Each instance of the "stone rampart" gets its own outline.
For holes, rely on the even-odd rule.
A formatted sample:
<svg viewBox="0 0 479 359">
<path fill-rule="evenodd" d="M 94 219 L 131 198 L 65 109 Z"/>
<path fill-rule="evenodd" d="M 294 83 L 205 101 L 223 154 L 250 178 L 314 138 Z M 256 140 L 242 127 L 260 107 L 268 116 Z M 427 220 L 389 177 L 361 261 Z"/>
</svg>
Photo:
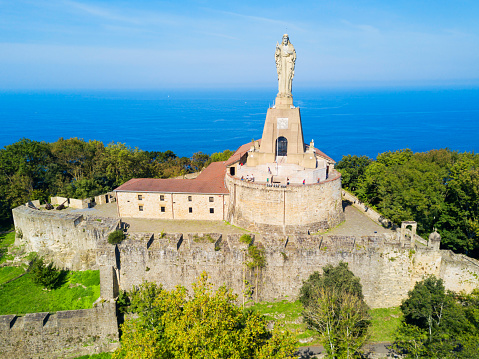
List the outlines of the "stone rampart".
<svg viewBox="0 0 479 359">
<path fill-rule="evenodd" d="M 119 282 L 121 288 L 128 290 L 140 284 L 145 280 L 160 283 L 168 290 L 180 284 L 190 287 L 203 271 L 207 272 L 215 286 L 224 284 L 232 288 L 240 297 L 251 288 L 247 299 L 257 300 L 292 299 L 297 296 L 304 280 L 312 273 L 329 264 L 336 265 L 341 261 L 348 262 L 350 268 L 361 280 L 366 301 L 372 307 L 387 307 L 399 305 L 416 282 L 431 274 L 443 278 L 448 289 L 469 291 L 479 284 L 475 278 L 479 274 L 479 262 L 462 256 L 453 255 L 448 251 L 441 251 L 420 245 L 412 247 L 412 242 L 403 242 L 397 235 L 387 236 L 352 237 L 340 236 L 273 236 L 255 237 L 254 244 L 263 249 L 267 264 L 265 268 L 250 269 L 246 264 L 251 260 L 248 256 L 247 245 L 239 241 L 239 235 L 230 235 L 224 238 L 219 234 L 167 234 L 163 236 L 146 233 L 132 237 L 118 246 Z"/>
<path fill-rule="evenodd" d="M 0 357 L 6 359 L 31 358 L 71 358 L 83 355 L 111 351 L 118 347 L 119 335 L 115 303 L 101 303 L 95 308 L 89 309 L 66 311 L 60 311 L 56 313 L 31 313 L 23 316 L 9 315 L 0 316 Z"/>
<path fill-rule="evenodd" d="M 236 225 L 253 230 L 259 230 L 265 233 L 274 233 L 307 234 L 330 228 L 335 226 L 344 220 L 341 195 L 341 175 L 337 172 L 333 172 L 328 180 L 319 183 L 303 185 L 273 186 L 262 183 L 243 181 L 228 174 L 224 177 L 230 194 L 227 212 L 227 220 Z"/>
<path fill-rule="evenodd" d="M 469 291 L 478 286 L 479 262 L 473 259 L 446 251 L 439 250 L 440 235 L 432 235 L 426 245 L 421 244 L 409 229 L 398 230 L 390 235 L 378 235 L 365 237 L 316 235 L 283 235 L 273 234 L 256 236 L 253 244 L 263 249 L 266 262 L 265 268 L 250 269 L 246 264 L 252 261 L 248 254 L 248 245 L 239 241 L 239 235 L 183 233 L 169 234 L 139 233 L 131 234 L 120 245 L 110 245 L 105 236 L 119 225 L 115 220 L 85 218 L 78 214 L 68 214 L 33 210 L 22 205 L 14 210 L 15 227 L 24 234 L 17 242 L 25 244 L 28 250 L 34 250 L 52 259 L 61 267 L 76 269 L 100 269 L 102 298 L 116 297 L 119 288 L 128 290 L 140 284 L 145 280 L 160 283 L 169 290 L 178 285 L 189 287 L 206 270 L 215 286 L 225 284 L 230 287 L 242 298 L 245 292 L 251 300 L 272 300 L 280 298 L 295 299 L 303 282 L 312 273 L 329 264 L 335 265 L 342 261 L 348 262 L 350 268 L 361 280 L 366 300 L 371 307 L 382 307 L 397 306 L 418 281 L 428 275 L 433 274 L 443 279 L 447 289 Z"/>
<path fill-rule="evenodd" d="M 97 249 L 101 244 L 106 242 L 107 235 L 119 226 L 119 219 L 86 217 L 81 214 L 75 213 L 64 213 L 56 211 L 36 210 L 31 209 L 26 206 L 20 206 L 12 210 L 16 231 L 22 235 L 16 239 L 16 245 L 24 245 L 27 252 L 35 251 L 62 268 L 76 270 L 97 269 Z"/>
</svg>

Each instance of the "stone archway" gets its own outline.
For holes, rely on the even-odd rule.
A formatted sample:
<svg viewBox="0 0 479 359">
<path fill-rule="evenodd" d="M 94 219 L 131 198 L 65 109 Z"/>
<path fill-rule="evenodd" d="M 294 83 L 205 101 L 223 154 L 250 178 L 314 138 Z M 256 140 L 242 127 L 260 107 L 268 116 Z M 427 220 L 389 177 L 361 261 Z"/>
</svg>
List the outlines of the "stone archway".
<svg viewBox="0 0 479 359">
<path fill-rule="evenodd" d="M 276 139 L 275 150 L 276 148 L 276 156 L 278 157 L 283 156 L 287 156 L 287 154 L 288 140 L 283 136 L 281 136 Z"/>
<path fill-rule="evenodd" d="M 401 224 L 401 240 L 404 241 L 406 240 L 406 236 L 410 236 L 408 235 L 410 234 L 405 231 L 410 227 L 411 238 L 410 239 L 412 245 L 414 246 L 415 242 L 415 238 L 417 229 L 417 222 L 413 221 L 403 221 Z"/>
</svg>

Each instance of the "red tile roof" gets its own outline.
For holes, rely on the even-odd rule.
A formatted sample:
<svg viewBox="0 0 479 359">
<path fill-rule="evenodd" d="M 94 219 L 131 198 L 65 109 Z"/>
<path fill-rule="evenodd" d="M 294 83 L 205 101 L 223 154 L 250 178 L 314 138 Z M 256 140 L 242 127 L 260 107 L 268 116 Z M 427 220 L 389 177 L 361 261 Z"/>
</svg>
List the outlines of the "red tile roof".
<svg viewBox="0 0 479 359">
<path fill-rule="evenodd" d="M 236 151 L 225 163 L 226 166 L 229 166 L 239 161 L 244 154 L 249 151 L 252 145 L 251 141 L 239 147 Z M 259 143 L 257 144 L 261 145 L 261 139 L 260 139 L 256 141 Z"/>
<path fill-rule="evenodd" d="M 320 156 L 333 162 L 333 163 L 337 163 L 332 158 L 328 156 L 323 152 L 316 148 L 314 148 L 316 154 Z M 306 150 L 309 149 L 309 145 L 304 145 L 306 146 Z"/>
<path fill-rule="evenodd" d="M 151 192 L 174 193 L 193 193 L 216 194 L 230 194 L 224 184 L 224 178 L 226 171 L 226 167 L 224 162 L 212 162 L 196 179 L 165 179 L 143 178 L 136 178 L 132 179 L 115 189 L 115 191 L 124 192 Z"/>
</svg>

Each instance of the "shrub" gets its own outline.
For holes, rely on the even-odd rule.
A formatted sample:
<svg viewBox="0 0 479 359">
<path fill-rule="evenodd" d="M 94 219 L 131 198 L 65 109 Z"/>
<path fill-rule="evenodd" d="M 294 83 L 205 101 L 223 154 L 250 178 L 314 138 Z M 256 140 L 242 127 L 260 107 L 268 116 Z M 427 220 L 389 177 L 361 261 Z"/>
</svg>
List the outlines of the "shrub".
<svg viewBox="0 0 479 359">
<path fill-rule="evenodd" d="M 251 269 L 260 268 L 264 268 L 266 265 L 266 260 L 264 252 L 264 249 L 261 249 L 254 245 L 253 245 L 248 248 L 248 254 L 251 261 L 246 263 L 247 266 Z"/>
<path fill-rule="evenodd" d="M 110 233 L 108 237 L 108 242 L 111 244 L 116 244 L 120 243 L 125 239 L 125 235 L 123 231 L 119 230 L 115 230 L 115 231 Z"/>
<path fill-rule="evenodd" d="M 123 314 L 127 313 L 131 304 L 131 300 L 128 293 L 126 291 L 122 290 L 119 294 L 118 298 L 116 300 L 118 312 Z"/>
<path fill-rule="evenodd" d="M 244 234 L 240 237 L 239 241 L 246 244 L 250 245 L 252 241 L 252 239 L 250 235 Z"/>
<path fill-rule="evenodd" d="M 48 289 L 52 289 L 56 288 L 59 284 L 62 271 L 57 269 L 51 261 L 47 266 L 44 262 L 43 258 L 38 258 L 33 261 L 32 266 L 30 270 L 32 274 L 34 282 Z"/>
</svg>

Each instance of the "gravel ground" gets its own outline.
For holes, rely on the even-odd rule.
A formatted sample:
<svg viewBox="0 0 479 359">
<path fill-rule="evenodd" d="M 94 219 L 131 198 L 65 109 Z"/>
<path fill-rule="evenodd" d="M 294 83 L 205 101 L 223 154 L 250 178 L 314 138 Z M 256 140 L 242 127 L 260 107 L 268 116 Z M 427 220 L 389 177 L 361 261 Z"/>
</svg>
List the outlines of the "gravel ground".
<svg viewBox="0 0 479 359">
<path fill-rule="evenodd" d="M 193 232 L 206 233 L 217 233 L 228 234 L 243 233 L 247 232 L 246 230 L 230 225 L 223 221 L 176 220 L 145 219 L 131 218 L 122 218 L 122 222 L 129 224 L 128 232 L 150 232 L 157 233 L 161 232 L 170 233 L 189 233 Z M 362 236 L 386 233 L 393 233 L 393 231 L 382 227 L 370 219 L 359 210 L 348 204 L 345 208 L 345 221 L 334 229 L 327 231 L 327 235 L 351 235 Z M 76 213 L 81 213 L 85 215 L 100 216 L 118 218 L 116 203 L 109 203 L 82 210 L 66 209 L 65 212 Z"/>
</svg>

